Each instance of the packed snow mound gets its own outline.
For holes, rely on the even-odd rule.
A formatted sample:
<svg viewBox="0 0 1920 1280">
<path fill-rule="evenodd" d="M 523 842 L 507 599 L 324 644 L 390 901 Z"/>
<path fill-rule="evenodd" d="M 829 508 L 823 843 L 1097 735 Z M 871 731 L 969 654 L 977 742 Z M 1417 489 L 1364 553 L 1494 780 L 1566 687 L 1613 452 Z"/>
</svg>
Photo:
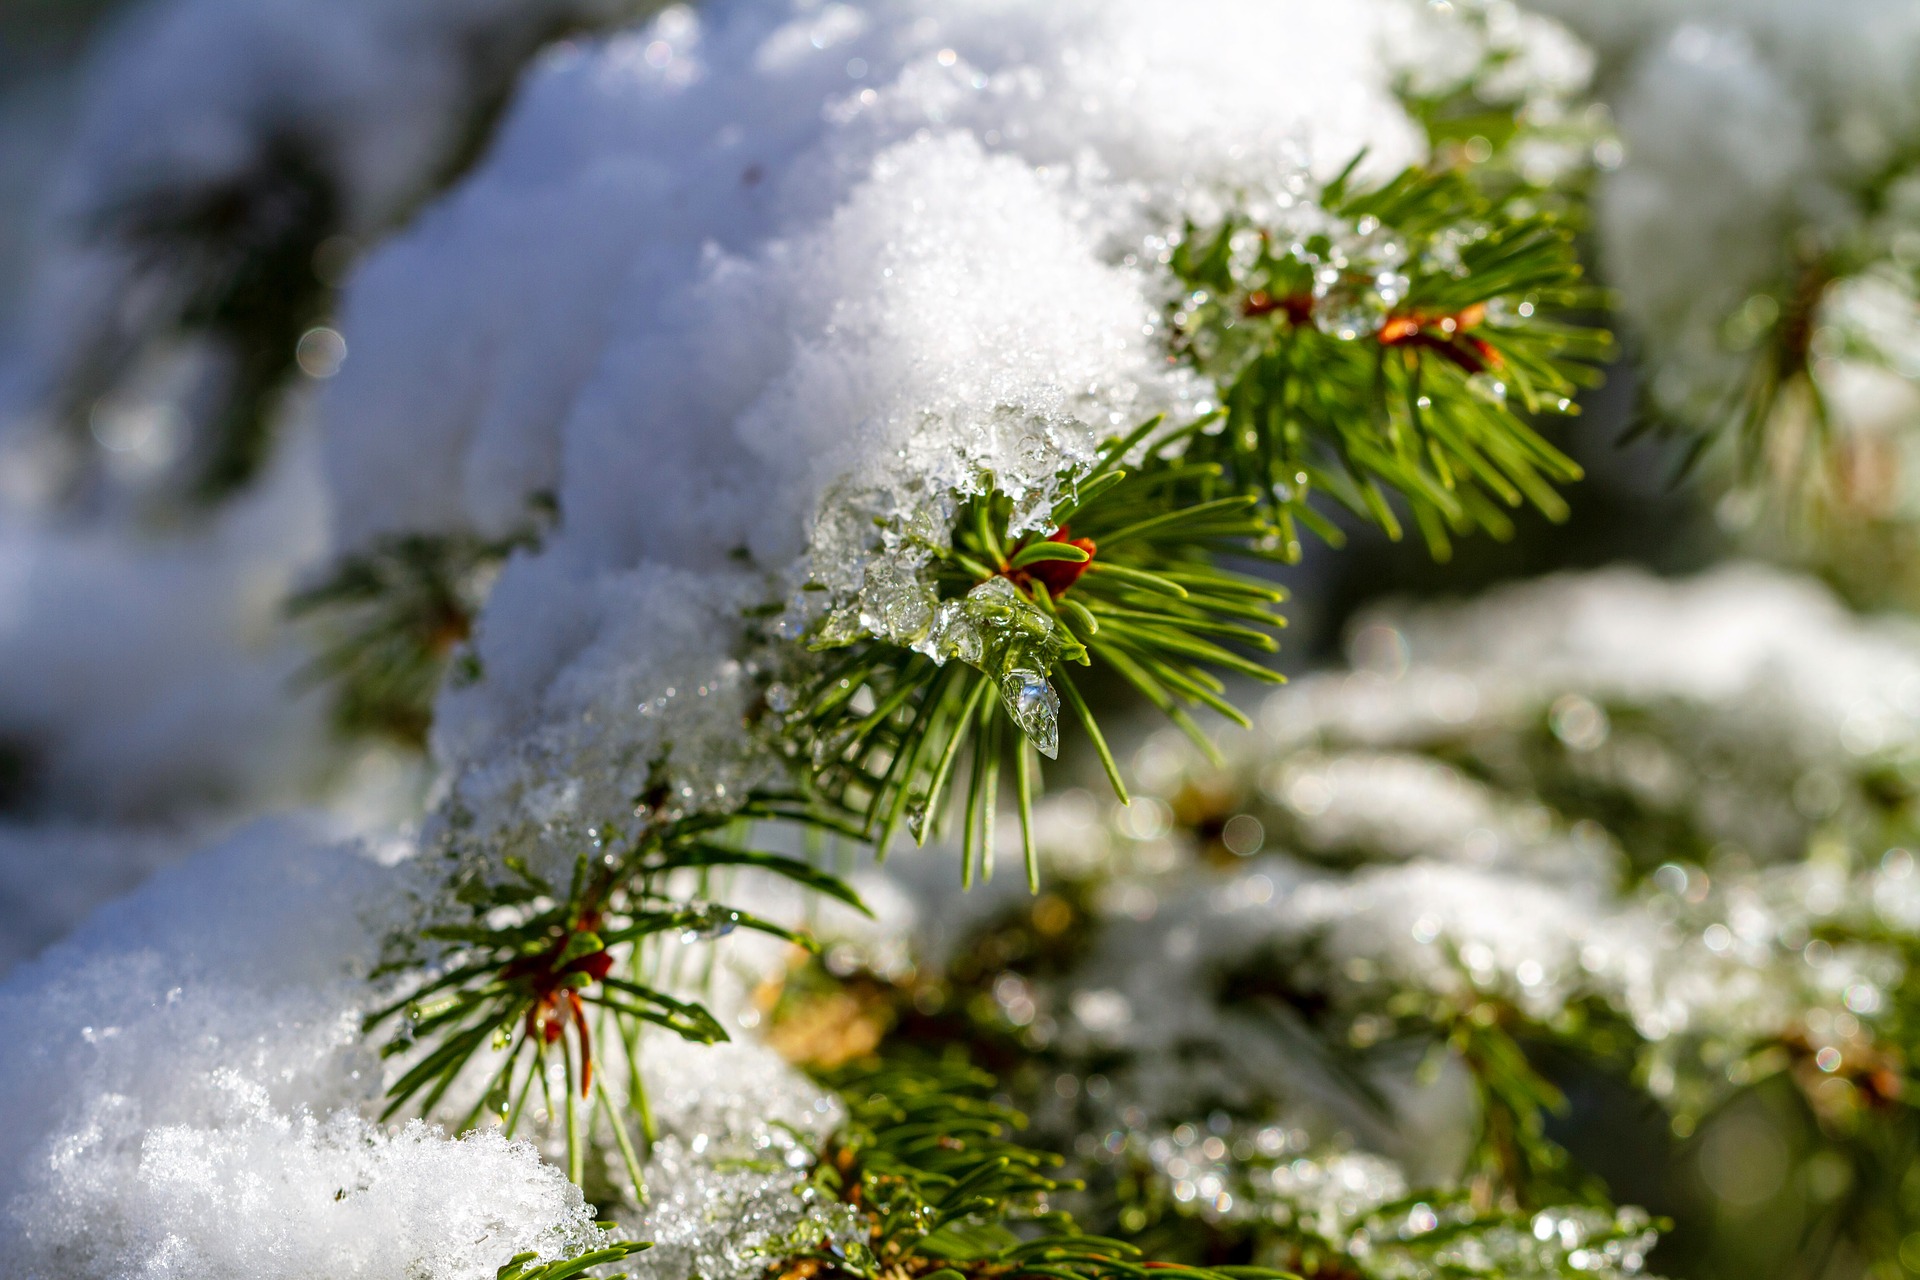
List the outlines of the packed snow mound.
<svg viewBox="0 0 1920 1280">
<path fill-rule="evenodd" d="M 416 1122 L 396 1131 L 367 1123 L 383 1086 L 380 1063 L 359 1032 L 366 974 L 399 892 L 399 874 L 311 823 L 264 823 L 159 875 L 0 984 L 0 1015 L 35 1030 L 0 1047 L 0 1086 L 9 1119 L 0 1141 L 0 1244 L 17 1273 L 38 1278 L 417 1276 L 483 1280 L 523 1248 L 553 1256 L 599 1239 L 579 1193 L 530 1146 L 478 1135 L 456 1142 Z"/>
<path fill-rule="evenodd" d="M 1180 422 L 1208 409 L 1212 392 L 1167 358 L 1168 236 L 1233 202 L 1310 217 L 1313 188 L 1364 153 L 1364 172 L 1385 176 L 1423 155 L 1424 135 L 1395 96 L 1410 60 L 1460 33 L 1403 0 L 1007 3 L 748 4 L 669 8 L 645 28 L 546 57 L 479 171 L 371 259 L 351 286 L 342 325 L 354 354 L 322 404 L 338 534 L 346 550 L 401 532 L 511 534 L 554 504 L 561 519 L 542 549 L 509 562 L 476 629 L 479 678 L 442 696 L 436 751 L 456 780 L 447 811 L 463 830 L 526 847 L 626 819 L 664 749 L 676 804 L 719 808 L 783 766 L 741 738 L 741 717 L 776 675 L 739 616 L 743 605 L 785 606 L 785 640 L 831 611 L 853 632 L 907 638 L 920 615 L 917 572 L 948 531 L 956 501 L 991 480 L 1016 499 L 1015 527 L 1032 529 L 1102 436 L 1163 412 Z M 1556 27 L 1532 64 L 1542 86 L 1578 81 L 1586 67 Z M 685 641 L 638 643 L 664 630 Z"/>
<path fill-rule="evenodd" d="M 1171 229 L 1210 197 L 1328 176 L 1367 147 L 1374 172 L 1389 172 L 1419 154 L 1418 133 L 1394 98 L 1383 44 L 1396 3 L 1010 4 L 998 0 L 953 6 L 733 4 L 671 9 L 644 30 L 547 58 L 482 169 L 416 227 L 381 251 L 352 287 L 343 323 L 356 354 L 328 400 L 329 435 L 344 544 L 395 529 L 517 529 L 533 494 L 556 492 L 571 532 L 611 554 L 712 562 L 740 545 L 777 567 L 800 551 L 822 485 L 907 445 L 928 452 L 901 480 L 974 483 L 964 465 L 995 465 L 1003 483 L 1038 485 L 1113 412 L 1139 412 L 1157 362 L 1141 329 L 1159 321 L 1140 234 Z M 1269 74 L 1272 49 L 1301 50 L 1291 75 Z"/>
<path fill-rule="evenodd" d="M 91 1260 L 91 1276 L 156 1280 L 302 1280 L 347 1275 L 421 1277 L 426 1280 L 492 1280 L 506 1259 L 526 1250 L 555 1254 L 586 1248 L 602 1239 L 579 1192 L 528 1143 L 510 1143 L 496 1133 L 474 1132 L 456 1141 L 417 1120 L 394 1133 L 345 1112 L 320 1120 L 308 1113 L 280 1114 L 257 1101 L 256 1092 L 235 1083 L 231 1110 L 217 1128 L 167 1125 L 147 1130 L 138 1146 L 105 1168 L 58 1180 L 53 1191 L 67 1235 L 61 1253 Z M 29 1274 L 81 1275 L 76 1269 Z"/>
</svg>

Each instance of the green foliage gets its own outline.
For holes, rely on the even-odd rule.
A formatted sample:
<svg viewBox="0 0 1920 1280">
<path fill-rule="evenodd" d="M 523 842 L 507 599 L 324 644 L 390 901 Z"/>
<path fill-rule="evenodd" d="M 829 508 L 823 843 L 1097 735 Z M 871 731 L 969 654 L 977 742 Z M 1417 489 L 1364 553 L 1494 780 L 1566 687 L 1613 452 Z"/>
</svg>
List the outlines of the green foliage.
<svg viewBox="0 0 1920 1280">
<path fill-rule="evenodd" d="M 1282 1273 L 1255 1267 L 1196 1267 L 1143 1260 L 1139 1250 L 1123 1241 L 1081 1233 L 1068 1215 L 1050 1206 L 1047 1198 L 1078 1186 L 1049 1172 L 1061 1158 L 1023 1146 L 1010 1136 L 1025 1123 L 1021 1114 L 993 1099 L 994 1078 L 956 1062 L 903 1063 L 872 1060 L 825 1073 L 824 1082 L 841 1094 L 850 1114 L 812 1174 L 815 1184 L 858 1210 L 868 1227 L 868 1239 L 802 1253 L 781 1266 L 782 1276 L 833 1274 L 863 1277 L 926 1276 L 946 1280 L 999 1275 L 1078 1280 L 1278 1280 Z"/>
<path fill-rule="evenodd" d="M 1258 1255 L 1293 1268 L 1307 1278 L 1360 1277 L 1366 1280 L 1391 1280 L 1484 1277 L 1559 1277 L 1570 1280 L 1641 1274 L 1639 1262 L 1623 1264 L 1626 1258 L 1642 1259 L 1666 1225 L 1634 1210 L 1562 1208 L 1534 1213 L 1484 1205 L 1464 1191 L 1429 1188 L 1414 1192 L 1332 1228 L 1308 1214 L 1292 1215 L 1287 1223 L 1254 1227 L 1252 1244 Z"/>
<path fill-rule="evenodd" d="M 1323 493 L 1397 538 L 1401 527 L 1388 494 L 1402 501 L 1436 556 L 1448 555 L 1451 535 L 1477 530 L 1508 537 L 1514 527 L 1505 510 L 1528 502 L 1556 519 L 1566 512 L 1554 486 L 1578 479 L 1581 472 L 1521 417 L 1574 413 L 1573 395 L 1598 379 L 1591 365 L 1610 351 L 1607 334 L 1548 317 L 1590 304 L 1569 231 L 1551 214 L 1483 195 L 1465 175 L 1408 170 L 1381 188 L 1361 191 L 1343 174 L 1320 197 L 1328 221 L 1307 231 L 1265 227 L 1237 214 L 1212 229 L 1189 227 L 1172 254 L 1171 267 L 1188 290 L 1172 314 L 1182 354 L 1223 388 L 1223 429 L 1197 440 L 1189 461 L 1214 461 L 1278 526 L 1281 551 L 1297 558 L 1300 524 L 1337 544 L 1341 535 L 1312 499 Z"/>
<path fill-rule="evenodd" d="M 298 676 L 301 683 L 332 688 L 334 727 L 345 736 L 381 736 L 417 749 L 425 746 L 434 700 L 450 661 L 466 639 L 497 568 L 513 549 L 532 542 L 532 535 L 492 542 L 467 535 L 405 535 L 385 540 L 366 552 L 343 560 L 326 580 L 295 595 L 287 604 L 290 615 L 311 620 L 322 638 L 320 651 Z"/>
<path fill-rule="evenodd" d="M 1514 196 L 1578 216 L 1591 198 L 1594 153 L 1597 146 L 1617 147 L 1605 109 L 1578 96 L 1521 89 L 1528 53 L 1504 26 L 1511 11 L 1471 2 L 1453 7 L 1452 21 L 1475 29 L 1475 38 L 1485 43 L 1485 58 L 1464 75 L 1450 80 L 1436 78 L 1429 64 L 1405 76 L 1396 89 L 1398 98 L 1427 136 L 1432 168 L 1460 172 L 1489 194 Z"/>
<path fill-rule="evenodd" d="M 1123 1219 L 1160 1223 L 1146 1234 L 1188 1255 L 1256 1258 L 1262 1266 L 1203 1266 L 1142 1259 L 1138 1247 L 1084 1233 L 1050 1202 L 1080 1186 L 1053 1173 L 1061 1159 L 1014 1142 L 1022 1117 L 993 1096 L 994 1078 L 951 1059 L 871 1059 L 820 1074 L 845 1100 L 850 1119 L 829 1145 L 813 1175 L 816 1185 L 859 1210 L 870 1231 L 864 1242 L 833 1241 L 798 1253 L 775 1268 L 782 1277 L 805 1277 L 824 1272 L 877 1279 L 882 1276 L 1017 1274 L 1081 1280 L 1172 1272 L 1178 1277 L 1341 1277 L 1604 1276 L 1635 1275 L 1664 1225 L 1635 1210 L 1592 1204 L 1534 1211 L 1491 1200 L 1481 1188 L 1425 1189 L 1377 1206 L 1337 1211 L 1313 1198 L 1297 1203 L 1274 1191 L 1274 1162 L 1294 1162 L 1298 1155 L 1253 1156 L 1218 1165 L 1236 1211 L 1221 1217 L 1211 1196 L 1176 1198 L 1158 1174 L 1129 1180 Z"/>
<path fill-rule="evenodd" d="M 939 601 L 929 631 L 912 649 L 875 640 L 856 643 L 845 660 L 829 666 L 808 692 L 798 726 L 814 742 L 820 792 L 858 817 L 883 854 L 904 820 L 922 842 L 936 829 L 963 772 L 961 815 L 964 881 L 993 872 L 994 820 L 1003 774 L 1013 776 L 1029 884 L 1038 889 L 1029 810 L 1039 780 L 1035 753 L 1056 756 L 1061 702 L 1055 683 L 1123 801 L 1126 789 L 1098 723 L 1066 664 L 1103 668 L 1130 686 L 1203 746 L 1208 742 L 1187 709 L 1204 706 L 1245 725 L 1216 670 L 1267 682 L 1280 677 L 1235 649 L 1274 652 L 1279 588 L 1218 565 L 1221 555 L 1253 555 L 1270 532 L 1246 494 L 1208 495 L 1223 473 L 1217 464 L 1185 461 L 1199 427 L 1160 434 L 1156 420 L 1104 445 L 1092 469 L 1072 482 L 1072 496 L 1055 506 L 1047 534 L 1010 534 L 1011 500 L 995 489 L 964 504 L 949 546 L 926 544 Z"/>
<path fill-rule="evenodd" d="M 496 1272 L 497 1280 L 572 1280 L 597 1267 L 621 1261 L 651 1247 L 650 1243 L 634 1242 L 618 1242 L 583 1253 L 572 1258 L 549 1261 L 535 1265 L 538 1255 L 532 1252 L 518 1254 Z M 623 1272 L 603 1276 L 602 1280 L 628 1280 L 627 1274 Z M 612 1229 L 613 1223 L 601 1223 L 602 1228 Z"/>
<path fill-rule="evenodd" d="M 410 1064 L 390 1088 L 386 1116 L 417 1100 L 420 1112 L 430 1114 L 475 1059 L 489 1060 L 487 1087 L 455 1127 L 462 1132 L 491 1112 L 512 1136 L 535 1082 L 548 1091 L 548 1053 L 560 1054 L 568 1084 L 560 1104 L 546 1096 L 548 1114 L 565 1114 L 571 1178 L 580 1183 L 586 1147 L 580 1131 L 580 1099 L 606 1110 L 637 1192 L 642 1185 L 638 1155 L 619 1110 L 595 1075 L 593 1043 L 611 1032 L 625 1048 L 627 1098 L 640 1115 L 643 1144 L 653 1138 L 637 1058 L 640 1033 L 649 1024 L 701 1043 L 726 1040 L 726 1031 L 702 1004 L 669 995 L 648 973 L 645 943 L 666 934 L 690 944 L 746 928 L 810 947 L 807 937 L 747 912 L 687 895 L 671 879 L 688 874 L 703 884 L 715 869 L 752 867 L 865 910 L 844 882 L 796 858 L 743 848 L 734 843 L 732 829 L 744 820 L 791 816 L 777 801 L 755 801 L 737 817 L 690 816 L 644 828 L 631 839 L 606 831 L 598 859 L 580 858 L 564 891 L 512 860 L 502 881 L 472 875 L 459 883 L 454 896 L 465 918 L 429 924 L 416 937 L 403 937 L 375 977 L 403 975 L 405 994 L 365 1018 L 367 1031 L 398 1018 L 382 1056 L 411 1055 Z"/>
</svg>

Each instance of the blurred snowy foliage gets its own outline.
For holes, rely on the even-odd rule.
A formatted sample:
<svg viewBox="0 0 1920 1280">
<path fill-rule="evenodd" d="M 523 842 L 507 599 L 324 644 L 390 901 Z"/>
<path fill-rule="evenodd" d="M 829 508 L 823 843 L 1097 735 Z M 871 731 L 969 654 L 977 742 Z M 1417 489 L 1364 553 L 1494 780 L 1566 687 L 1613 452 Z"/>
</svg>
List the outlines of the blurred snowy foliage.
<svg viewBox="0 0 1920 1280">
<path fill-rule="evenodd" d="M 1621 1072 L 1661 1103 L 1682 1135 L 1767 1080 L 1793 1080 L 1840 1151 L 1889 1119 L 1903 1094 L 1916 881 L 1913 840 L 1920 633 L 1907 621 L 1860 622 L 1814 585 L 1754 566 L 1734 566 L 1678 583 L 1620 570 L 1508 588 L 1473 603 L 1380 608 L 1354 624 L 1350 670 L 1309 676 L 1265 700 L 1255 732 L 1222 736 L 1218 763 L 1164 732 L 1132 751 L 1133 805 L 1101 804 L 1079 790 L 1046 801 L 1040 821 L 1051 874 L 1042 898 L 999 881 L 954 903 L 948 857 L 899 861 L 869 895 L 883 923 L 847 931 L 768 1003 L 776 1045 L 807 1061 L 946 1040 L 998 1064 L 1048 1140 L 1085 1164 L 1098 1214 L 1137 1230 L 1170 1213 L 1236 1239 L 1250 1232 L 1284 1266 L 1421 1187 L 1429 1232 L 1448 1220 L 1433 1189 L 1472 1186 L 1491 1161 L 1550 1198 L 1566 1173 L 1553 1141 L 1525 1125 L 1550 1113 L 1559 1092 L 1527 1063 L 1539 1051 Z M 1338 1188 L 1339 1210 L 1313 1207 Z"/>
<path fill-rule="evenodd" d="M 1528 6 L 1564 20 L 1601 54 L 1600 92 L 1618 127 L 1595 192 L 1599 263 L 1643 360 L 1649 414 L 1693 438 L 1738 440 L 1739 465 L 1723 460 L 1713 467 L 1736 492 L 1720 515 L 1759 546 L 1813 563 L 1858 601 L 1911 605 L 1915 597 L 1909 563 L 1920 502 L 1920 438 L 1912 429 L 1920 401 L 1920 116 L 1915 110 L 1920 16 L 1899 0 L 1852 0 L 1828 7 L 1785 0 L 1645 0 L 1603 5 L 1540 0 Z"/>
<path fill-rule="evenodd" d="M 359 0 L 321 8 L 295 3 L 235 4 L 222 0 L 154 0 L 119 15 L 84 69 L 81 106 L 42 216 L 36 258 L 15 323 L 19 347 L 0 368 L 8 446 L 32 454 L 44 485 L 72 502 L 98 505 L 130 481 L 197 500 L 223 497 L 244 486 L 269 461 L 279 400 L 301 376 L 326 376 L 339 362 L 338 335 L 325 327 L 333 292 L 359 252 L 462 170 L 478 154 L 523 65 L 550 38 L 631 14 L 619 0 L 452 4 Z"/>
</svg>

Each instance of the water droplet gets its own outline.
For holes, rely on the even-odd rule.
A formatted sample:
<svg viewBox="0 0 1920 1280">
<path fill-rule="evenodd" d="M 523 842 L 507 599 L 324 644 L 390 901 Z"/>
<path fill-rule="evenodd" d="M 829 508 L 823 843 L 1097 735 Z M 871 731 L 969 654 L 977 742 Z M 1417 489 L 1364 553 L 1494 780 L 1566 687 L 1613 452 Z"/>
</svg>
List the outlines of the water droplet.
<svg viewBox="0 0 1920 1280">
<path fill-rule="evenodd" d="M 1041 753 L 1050 759 L 1057 758 L 1059 698 L 1042 672 L 1024 668 L 1015 668 L 1005 673 L 1000 680 L 1002 700 L 1009 714 Z"/>
<path fill-rule="evenodd" d="M 711 941 L 732 933 L 738 926 L 740 917 L 737 912 L 715 905 L 709 904 L 692 908 L 683 927 L 680 937 L 681 943 L 690 945 L 702 941 Z"/>
</svg>

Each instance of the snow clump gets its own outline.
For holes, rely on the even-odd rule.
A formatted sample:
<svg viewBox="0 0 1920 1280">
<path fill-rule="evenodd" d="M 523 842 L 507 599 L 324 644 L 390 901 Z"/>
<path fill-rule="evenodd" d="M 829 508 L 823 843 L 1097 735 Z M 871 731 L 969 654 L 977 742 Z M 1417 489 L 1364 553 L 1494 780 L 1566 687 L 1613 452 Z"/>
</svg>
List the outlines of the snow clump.
<svg viewBox="0 0 1920 1280">
<path fill-rule="evenodd" d="M 380 1063 L 358 1031 L 365 984 L 397 875 L 312 823 L 265 823 L 160 874 L 0 984 L 0 1016 L 30 1031 L 0 1047 L 0 1095 L 8 1099 L 8 1124 L 0 1135 L 0 1244 L 15 1272 L 38 1280 L 303 1277 L 350 1274 L 484 1280 L 522 1249 L 556 1257 L 602 1240 L 579 1193 L 529 1145 L 481 1134 L 454 1141 L 418 1122 L 393 1130 L 369 1123 L 383 1085 Z"/>
<path fill-rule="evenodd" d="M 371 259 L 351 287 L 341 326 L 355 353 L 323 403 L 339 537 L 346 551 L 401 532 L 510 534 L 556 504 L 561 521 L 542 549 L 509 562 L 475 632 L 479 679 L 442 696 L 435 749 L 454 780 L 445 813 L 457 830 L 532 852 L 625 820 L 663 757 L 672 805 L 723 809 L 785 765 L 740 740 L 777 663 L 756 654 L 741 613 L 751 603 L 785 608 L 774 635 L 789 640 L 825 618 L 833 636 L 920 641 L 933 620 L 921 571 L 960 499 L 991 480 L 1014 497 L 1019 529 L 1041 528 L 1053 499 L 1103 436 L 1165 411 L 1177 422 L 1204 411 L 1213 392 L 1169 361 L 1162 332 L 1169 236 L 1239 200 L 1309 216 L 1313 188 L 1365 151 L 1364 172 L 1383 176 L 1424 155 L 1424 136 L 1397 97 L 1413 21 L 1400 1 L 1011 4 L 983 1 L 927 10 L 908 3 L 674 6 L 642 29 L 547 57 L 476 174 Z M 1287 75 L 1273 75 L 1272 51 L 1292 49 Z M 1542 82 L 1567 73 L 1549 57 Z"/>
</svg>

